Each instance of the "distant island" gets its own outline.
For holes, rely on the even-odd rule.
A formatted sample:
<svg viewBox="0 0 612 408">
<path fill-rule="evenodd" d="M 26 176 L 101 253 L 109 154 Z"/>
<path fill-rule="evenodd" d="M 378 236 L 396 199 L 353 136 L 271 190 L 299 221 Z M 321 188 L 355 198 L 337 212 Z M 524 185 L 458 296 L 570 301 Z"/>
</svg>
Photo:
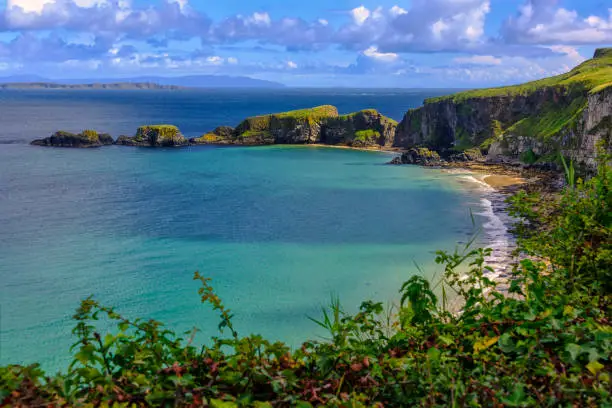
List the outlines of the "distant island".
<svg viewBox="0 0 612 408">
<path fill-rule="evenodd" d="M 122 78 L 92 78 L 70 79 L 53 79 L 32 75 L 19 75 L 21 76 L 0 77 L 0 89 L 110 89 L 129 90 L 134 89 L 173 90 L 193 88 L 227 88 L 258 89 L 283 88 L 286 86 L 277 82 L 237 76 L 211 75 L 198 75 L 171 77 L 149 76 Z"/>
<path fill-rule="evenodd" d="M 0 83 L 0 89 L 61 89 L 84 90 L 101 90 L 105 89 L 116 90 L 172 90 L 187 89 L 189 88 L 172 85 L 162 85 L 154 83 L 142 83 L 138 82 L 132 83 L 128 82 L 106 83 L 67 84 L 63 84 L 52 82 L 29 82 L 25 83 L 15 82 L 9 83 Z"/>
</svg>

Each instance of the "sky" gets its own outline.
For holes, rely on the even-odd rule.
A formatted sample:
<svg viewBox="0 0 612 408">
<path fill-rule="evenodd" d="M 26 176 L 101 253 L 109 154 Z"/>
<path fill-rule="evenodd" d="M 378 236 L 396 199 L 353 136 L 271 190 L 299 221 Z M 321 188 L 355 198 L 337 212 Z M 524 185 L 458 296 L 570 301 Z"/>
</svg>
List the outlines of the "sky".
<svg viewBox="0 0 612 408">
<path fill-rule="evenodd" d="M 207 74 L 244 76 L 281 82 L 289 86 L 308 87 L 446 87 L 465 88 L 519 83 L 565 72 L 591 56 L 597 47 L 612 46 L 612 0 L 594 0 L 201 0 L 0 0 L 0 77 L 19 75 L 38 75 L 50 78 L 120 78 L 145 75 L 173 76 Z"/>
</svg>

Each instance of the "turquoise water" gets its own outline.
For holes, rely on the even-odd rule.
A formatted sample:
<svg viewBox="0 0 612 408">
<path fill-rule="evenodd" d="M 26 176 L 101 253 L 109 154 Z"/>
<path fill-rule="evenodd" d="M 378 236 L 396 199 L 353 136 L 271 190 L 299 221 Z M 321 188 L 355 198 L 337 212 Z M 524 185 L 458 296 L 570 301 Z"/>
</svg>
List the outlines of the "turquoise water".
<svg viewBox="0 0 612 408">
<path fill-rule="evenodd" d="M 236 326 L 241 333 L 255 332 L 294 344 L 322 334 L 306 316 L 318 317 L 320 308 L 336 293 L 347 310 L 354 311 L 363 299 L 395 301 L 400 284 L 416 272 L 414 261 L 428 274 L 434 274 L 433 250 L 451 249 L 473 232 L 469 210 L 482 207 L 480 194 L 458 184 L 458 176 L 424 168 L 387 166 L 388 154 L 327 148 L 295 147 L 147 149 L 115 147 L 88 150 L 48 149 L 13 143 L 0 145 L 0 364 L 40 362 L 51 371 L 66 365 L 70 343 L 71 315 L 81 299 L 91 294 L 129 317 L 153 317 L 180 331 L 201 328 L 200 343 L 216 333 L 216 315 L 200 303 L 192 273 L 197 270 L 214 279 L 213 285 L 236 316 Z M 6 121 L 4 126 L 17 134 L 19 123 Z M 102 117 L 106 114 L 103 108 L 96 109 Z M 70 121 L 68 116 L 56 120 Z"/>
</svg>

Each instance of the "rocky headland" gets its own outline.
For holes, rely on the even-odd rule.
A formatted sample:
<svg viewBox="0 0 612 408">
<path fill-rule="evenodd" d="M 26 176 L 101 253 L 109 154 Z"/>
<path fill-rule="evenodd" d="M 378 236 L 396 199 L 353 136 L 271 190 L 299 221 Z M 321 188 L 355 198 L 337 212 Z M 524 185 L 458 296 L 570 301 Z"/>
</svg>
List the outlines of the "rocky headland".
<svg viewBox="0 0 612 408">
<path fill-rule="evenodd" d="M 486 162 L 533 165 L 549 168 L 554 168 L 562 154 L 587 170 L 594 170 L 599 147 L 607 152 L 611 151 L 612 118 L 612 47 L 596 50 L 594 57 L 565 74 L 515 86 L 468 91 L 448 96 L 426 100 L 422 107 L 408 111 L 398 127 L 394 146 L 405 149 L 423 147 L 449 157 L 458 153 L 480 150 Z M 401 162 L 414 161 L 409 150 Z"/>
<path fill-rule="evenodd" d="M 390 163 L 435 166 L 447 165 L 492 164 L 524 169 L 560 170 L 560 156 L 565 156 L 587 172 L 595 169 L 599 149 L 612 151 L 612 47 L 596 50 L 594 57 L 565 74 L 515 86 L 475 90 L 426 100 L 421 108 L 408 110 L 400 124 L 372 109 L 341 115 L 336 107 L 328 105 L 288 112 L 256 116 L 245 119 L 235 127 L 221 126 L 198 137 L 187 140 L 176 126 L 168 125 L 141 126 L 134 136 L 122 136 L 114 142 L 106 135 L 95 137 L 96 132 L 86 131 L 78 135 L 61 132 L 32 143 L 36 145 L 63 147 L 97 147 L 109 144 L 149 147 L 177 147 L 189 145 L 236 145 L 249 146 L 279 144 L 316 144 L 357 148 L 393 150 L 402 153 Z"/>
</svg>

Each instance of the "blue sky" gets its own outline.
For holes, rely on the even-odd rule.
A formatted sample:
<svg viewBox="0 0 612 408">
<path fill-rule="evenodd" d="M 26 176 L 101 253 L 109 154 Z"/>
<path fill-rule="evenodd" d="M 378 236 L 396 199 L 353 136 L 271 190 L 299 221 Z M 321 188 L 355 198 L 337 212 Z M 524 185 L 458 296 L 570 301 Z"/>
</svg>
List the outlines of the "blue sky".
<svg viewBox="0 0 612 408">
<path fill-rule="evenodd" d="M 291 86 L 370 87 L 474 87 L 517 83 L 564 72 L 592 55 L 595 48 L 612 44 L 612 2 L 599 0 L 396 0 L 332 1 L 248 0 L 0 0 L 0 76 L 35 74 L 53 78 L 117 78 L 141 75 L 172 76 L 202 74 L 240 75 L 279 81 Z"/>
</svg>

